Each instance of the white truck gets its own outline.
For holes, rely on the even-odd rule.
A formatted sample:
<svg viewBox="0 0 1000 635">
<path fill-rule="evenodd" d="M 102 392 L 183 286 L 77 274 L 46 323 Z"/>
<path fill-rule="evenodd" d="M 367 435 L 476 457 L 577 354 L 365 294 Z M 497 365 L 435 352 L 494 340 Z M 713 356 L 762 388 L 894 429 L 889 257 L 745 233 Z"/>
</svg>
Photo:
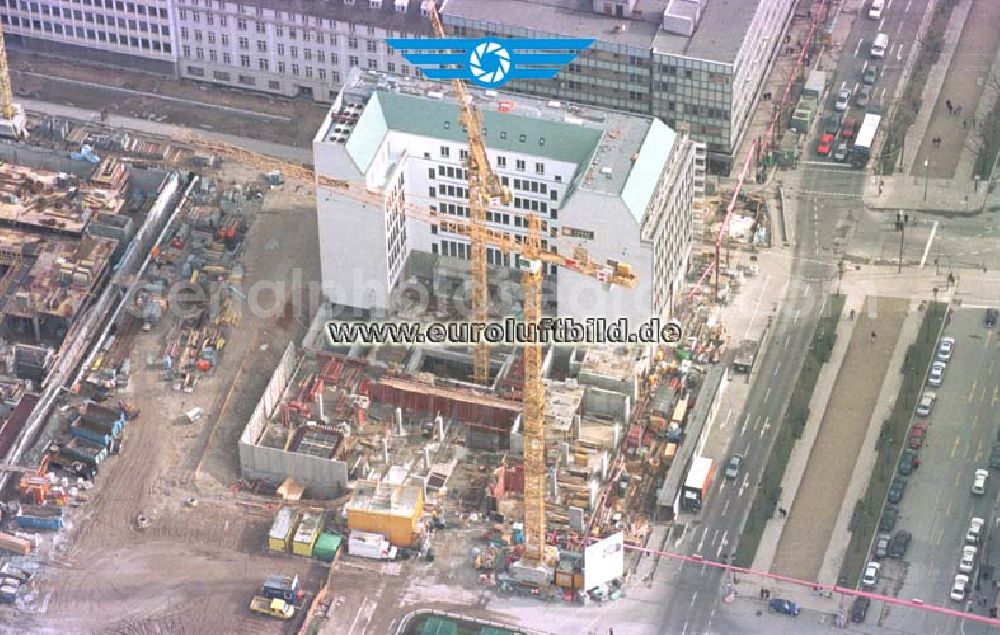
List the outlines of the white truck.
<svg viewBox="0 0 1000 635">
<path fill-rule="evenodd" d="M 373 533 L 354 530 L 350 533 L 348 545 L 348 553 L 351 555 L 373 559 L 388 560 L 392 560 L 396 558 L 397 552 L 397 548 L 391 545 L 383 534 Z"/>
</svg>

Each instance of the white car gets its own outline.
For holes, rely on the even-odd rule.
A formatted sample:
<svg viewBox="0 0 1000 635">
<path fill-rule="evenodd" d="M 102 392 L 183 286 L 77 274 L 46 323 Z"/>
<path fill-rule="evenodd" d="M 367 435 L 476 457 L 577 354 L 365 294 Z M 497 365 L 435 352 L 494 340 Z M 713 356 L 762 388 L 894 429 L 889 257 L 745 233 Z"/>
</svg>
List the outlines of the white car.
<svg viewBox="0 0 1000 635">
<path fill-rule="evenodd" d="M 865 570 L 861 580 L 862 585 L 869 588 L 874 587 L 878 580 L 881 563 L 875 562 L 869 562 Z"/>
<path fill-rule="evenodd" d="M 956 342 L 955 338 L 950 336 L 941 338 L 937 355 L 938 360 L 947 362 L 951 359 Z"/>
<path fill-rule="evenodd" d="M 959 567 L 959 571 L 963 573 L 971 573 L 974 568 L 977 554 L 977 548 L 973 546 L 965 546 L 962 551 L 962 555 L 960 559 Z"/>
<path fill-rule="evenodd" d="M 982 518 L 971 518 L 970 525 L 965 538 L 965 543 L 972 545 L 978 544 L 981 534 L 984 521 Z"/>
<path fill-rule="evenodd" d="M 934 403 L 936 400 L 936 393 L 930 391 L 926 391 L 922 394 L 916 409 L 916 413 L 918 416 L 925 417 L 929 416 L 933 408 Z"/>
<path fill-rule="evenodd" d="M 839 91 L 835 104 L 835 110 L 838 112 L 843 112 L 847 110 L 850 105 L 852 94 L 852 90 L 844 88 Z"/>
<path fill-rule="evenodd" d="M 988 470 L 980 468 L 975 471 L 974 476 L 974 482 L 971 490 L 972 494 L 981 496 L 984 495 L 987 481 L 989 474 Z"/>
<path fill-rule="evenodd" d="M 943 382 L 943 377 L 947 366 L 946 362 L 936 361 L 932 364 L 928 378 L 928 385 L 934 387 L 940 387 Z"/>
<path fill-rule="evenodd" d="M 968 587 L 969 577 L 963 574 L 957 574 L 955 577 L 952 589 L 950 593 L 950 598 L 954 601 L 959 602 L 965 599 L 966 592 Z"/>
</svg>

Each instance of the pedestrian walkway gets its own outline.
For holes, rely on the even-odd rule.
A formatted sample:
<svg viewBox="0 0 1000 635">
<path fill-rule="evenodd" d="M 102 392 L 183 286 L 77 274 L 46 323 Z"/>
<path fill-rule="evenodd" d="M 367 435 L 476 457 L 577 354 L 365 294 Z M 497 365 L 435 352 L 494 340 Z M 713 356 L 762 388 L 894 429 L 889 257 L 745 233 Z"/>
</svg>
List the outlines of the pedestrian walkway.
<svg viewBox="0 0 1000 635">
<path fill-rule="evenodd" d="M 954 178 L 961 183 L 971 181 L 971 165 L 960 166 L 962 155 L 968 138 L 974 134 L 975 116 L 995 54 L 1000 46 L 1000 3 L 960 0 L 955 6 L 943 38 L 942 51 L 938 63 L 930 70 L 922 99 L 921 111 L 911 128 L 910 138 L 921 140 L 916 153 L 904 153 L 904 173 L 923 176 L 925 169 L 933 177 Z"/>
<path fill-rule="evenodd" d="M 902 384 L 903 374 L 894 370 L 902 369 L 908 348 L 917 339 L 924 314 L 916 309 L 920 303 L 912 300 L 888 367 L 888 372 L 869 422 L 867 430 L 829 542 L 817 580 L 822 584 L 832 585 L 841 583 L 850 586 L 854 581 L 838 581 L 839 573 L 851 539 L 850 523 L 855 507 L 855 502 L 864 498 L 877 457 L 877 443 L 884 421 L 888 419 Z"/>
<path fill-rule="evenodd" d="M 850 481 L 850 472 L 843 468 L 855 463 L 872 413 L 909 305 L 907 300 L 866 298 L 865 309 L 857 314 L 857 325 L 850 342 L 842 368 L 838 374 L 794 502 L 789 507 L 789 516 L 781 535 L 771 569 L 775 573 L 810 580 L 817 579 L 841 505 Z"/>
<path fill-rule="evenodd" d="M 795 498 L 809 459 L 819 428 L 836 380 L 848 348 L 856 321 L 849 318 L 852 308 L 856 313 L 861 307 L 863 296 L 853 298 L 849 297 L 837 328 L 836 340 L 829 360 L 822 368 L 809 404 L 810 414 L 805 426 L 802 437 L 797 441 L 791 453 L 781 484 L 782 500 L 780 505 Z M 787 519 L 780 515 L 767 522 L 756 553 L 752 569 L 765 571 L 770 569 Z M 852 305 L 850 300 L 857 300 Z"/>
</svg>

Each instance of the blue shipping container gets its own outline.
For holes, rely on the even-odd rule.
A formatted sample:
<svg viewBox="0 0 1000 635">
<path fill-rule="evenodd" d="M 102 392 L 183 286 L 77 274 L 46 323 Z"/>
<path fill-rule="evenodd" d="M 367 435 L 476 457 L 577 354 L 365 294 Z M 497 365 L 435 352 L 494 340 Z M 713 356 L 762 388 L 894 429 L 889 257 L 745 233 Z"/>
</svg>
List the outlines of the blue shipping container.
<svg viewBox="0 0 1000 635">
<path fill-rule="evenodd" d="M 109 448 L 112 438 L 111 434 L 103 434 L 94 430 L 88 426 L 74 424 L 70 429 L 70 434 L 75 437 L 87 440 L 104 446 Z"/>
<path fill-rule="evenodd" d="M 61 516 L 51 517 L 39 517 L 33 516 L 19 515 L 14 519 L 17 525 L 22 528 L 34 529 L 61 530 L 64 526 L 64 520 Z"/>
</svg>

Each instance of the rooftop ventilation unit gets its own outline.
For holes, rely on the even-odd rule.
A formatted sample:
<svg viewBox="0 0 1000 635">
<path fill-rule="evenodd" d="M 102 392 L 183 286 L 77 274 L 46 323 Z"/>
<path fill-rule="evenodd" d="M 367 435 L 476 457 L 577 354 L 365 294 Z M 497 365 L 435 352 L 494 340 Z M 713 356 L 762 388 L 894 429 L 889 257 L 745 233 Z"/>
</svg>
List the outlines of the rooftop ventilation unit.
<svg viewBox="0 0 1000 635">
<path fill-rule="evenodd" d="M 662 28 L 670 33 L 689 37 L 693 35 L 700 20 L 705 0 L 670 0 L 663 14 Z"/>
</svg>

